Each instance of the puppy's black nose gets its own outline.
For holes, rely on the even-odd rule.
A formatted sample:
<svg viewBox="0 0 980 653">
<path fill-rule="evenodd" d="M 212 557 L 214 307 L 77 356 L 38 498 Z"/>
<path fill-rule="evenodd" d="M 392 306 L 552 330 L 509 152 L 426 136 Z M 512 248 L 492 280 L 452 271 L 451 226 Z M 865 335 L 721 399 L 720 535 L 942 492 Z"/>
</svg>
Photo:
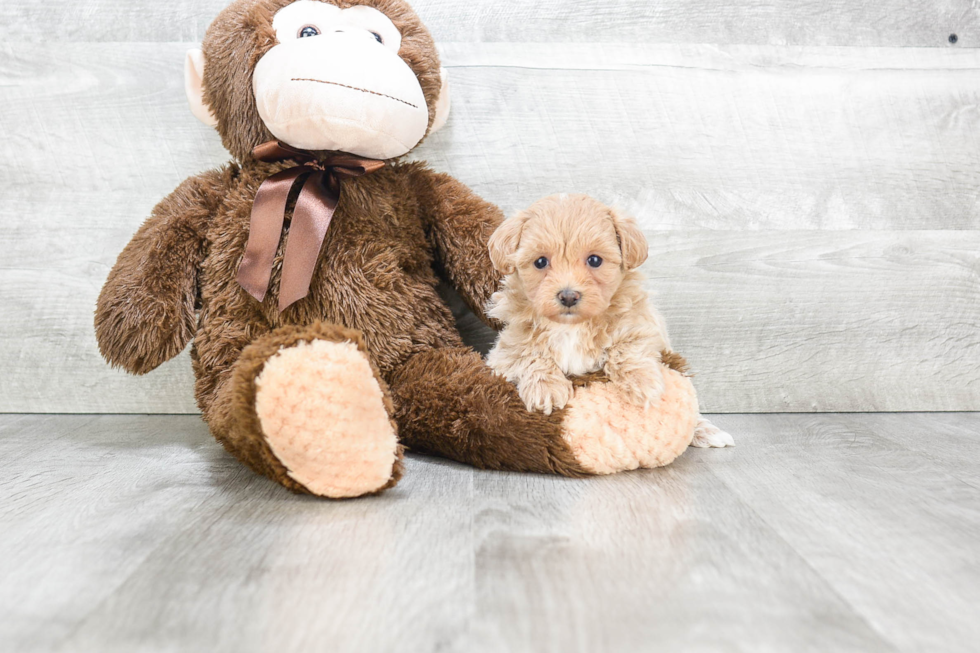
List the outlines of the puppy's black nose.
<svg viewBox="0 0 980 653">
<path fill-rule="evenodd" d="M 581 298 L 581 293 L 568 289 L 564 289 L 557 294 L 558 298 L 561 304 L 566 307 L 571 307 L 577 304 Z"/>
</svg>

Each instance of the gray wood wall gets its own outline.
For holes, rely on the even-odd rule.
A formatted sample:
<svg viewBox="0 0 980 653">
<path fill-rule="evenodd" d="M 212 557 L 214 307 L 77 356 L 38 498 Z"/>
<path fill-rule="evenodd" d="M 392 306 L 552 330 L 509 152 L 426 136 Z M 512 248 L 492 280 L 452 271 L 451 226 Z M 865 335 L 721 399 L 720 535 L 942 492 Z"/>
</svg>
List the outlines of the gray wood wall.
<svg viewBox="0 0 980 653">
<path fill-rule="evenodd" d="M 792 0 L 776 3 L 753 0 L 548 0 L 416 0 L 415 5 L 440 43 L 453 88 L 454 112 L 447 127 L 415 153 L 511 211 L 554 191 L 585 191 L 637 215 L 651 240 L 650 286 L 670 324 L 675 344 L 694 364 L 703 409 L 714 412 L 980 410 L 980 49 L 980 4 L 970 0 Z M 183 52 L 197 42 L 225 0 L 153 2 L 146 0 L 2 0 L 0 15 L 0 412 L 194 412 L 187 353 L 142 379 L 110 370 L 98 356 L 91 325 L 95 297 L 117 254 L 154 204 L 186 177 L 228 159 L 217 137 L 189 114 L 182 92 Z"/>
</svg>

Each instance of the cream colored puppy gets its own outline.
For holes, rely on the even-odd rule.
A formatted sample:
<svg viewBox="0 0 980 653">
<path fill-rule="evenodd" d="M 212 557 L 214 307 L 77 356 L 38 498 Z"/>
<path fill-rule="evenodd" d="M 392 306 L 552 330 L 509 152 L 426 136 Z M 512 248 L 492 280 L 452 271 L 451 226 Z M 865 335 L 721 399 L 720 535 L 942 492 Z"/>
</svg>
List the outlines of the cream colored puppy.
<svg viewBox="0 0 980 653">
<path fill-rule="evenodd" d="M 660 352 L 670 347 L 662 317 L 650 305 L 637 268 L 647 257 L 647 242 L 633 219 L 625 217 L 586 195 L 559 195 L 542 199 L 523 212 L 503 222 L 488 243 L 494 267 L 506 275 L 501 290 L 493 295 L 488 313 L 506 324 L 488 358 L 489 366 L 515 384 L 528 409 L 548 412 L 563 407 L 572 396 L 572 383 L 568 377 L 603 370 L 612 382 L 621 385 L 634 401 L 645 405 L 659 398 L 664 386 Z"/>
<path fill-rule="evenodd" d="M 611 383 L 618 384 L 633 401 L 645 406 L 657 400 L 665 388 L 660 354 L 671 347 L 664 320 L 650 303 L 638 268 L 648 257 L 648 243 L 634 220 L 586 195 L 558 195 L 545 198 L 501 224 L 488 243 L 493 266 L 505 275 L 501 289 L 492 296 L 487 314 L 506 324 L 487 358 L 488 365 L 515 385 L 528 409 L 550 413 L 565 406 L 573 395 L 571 377 L 602 370 Z M 695 433 L 694 446 L 725 446 L 733 443 L 731 436 L 702 418 Z"/>
</svg>

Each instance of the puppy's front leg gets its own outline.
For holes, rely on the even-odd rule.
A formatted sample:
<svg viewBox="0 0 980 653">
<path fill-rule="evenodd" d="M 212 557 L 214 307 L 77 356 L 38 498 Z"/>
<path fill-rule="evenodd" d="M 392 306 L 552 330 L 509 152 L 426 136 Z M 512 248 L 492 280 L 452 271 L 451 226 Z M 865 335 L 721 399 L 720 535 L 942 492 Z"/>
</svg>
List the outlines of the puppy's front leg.
<svg viewBox="0 0 980 653">
<path fill-rule="evenodd" d="M 529 411 L 541 411 L 549 415 L 555 410 L 563 408 L 571 398 L 573 393 L 573 384 L 561 371 L 556 365 L 546 365 L 543 360 L 540 364 L 529 368 L 517 381 L 518 393 Z"/>
<path fill-rule="evenodd" d="M 605 366 L 605 371 L 611 382 L 618 385 L 632 401 L 643 407 L 647 407 L 658 400 L 663 393 L 665 388 L 662 363 L 659 356 L 643 355 L 642 351 L 638 352 L 631 349 L 620 350 L 614 349 L 610 351 L 609 359 Z"/>
<path fill-rule="evenodd" d="M 564 407 L 573 395 L 573 384 L 564 374 L 552 357 L 547 353 L 523 346 L 521 339 L 522 333 L 504 329 L 493 349 L 488 354 L 486 362 L 495 372 L 517 386 L 519 396 L 529 411 L 541 411 L 549 415 L 555 410 Z"/>
<path fill-rule="evenodd" d="M 613 334 L 613 343 L 607 351 L 608 356 L 604 369 L 611 382 L 620 385 L 630 399 L 641 406 L 646 407 L 659 400 L 665 389 L 664 368 L 661 358 L 661 353 L 667 346 L 667 337 L 660 317 L 656 313 L 637 311 L 626 317 Z"/>
</svg>

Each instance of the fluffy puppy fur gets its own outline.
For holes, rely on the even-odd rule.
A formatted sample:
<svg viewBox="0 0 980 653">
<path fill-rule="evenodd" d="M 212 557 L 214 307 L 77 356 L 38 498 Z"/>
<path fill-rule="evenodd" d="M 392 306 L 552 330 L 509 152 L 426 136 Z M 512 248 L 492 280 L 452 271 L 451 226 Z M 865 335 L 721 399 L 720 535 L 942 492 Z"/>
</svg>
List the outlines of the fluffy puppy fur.
<svg viewBox="0 0 980 653">
<path fill-rule="evenodd" d="M 638 267 L 647 259 L 647 242 L 634 220 L 586 195 L 558 195 L 545 198 L 501 224 L 488 242 L 493 265 L 505 276 L 501 289 L 491 297 L 488 314 L 506 324 L 486 361 L 496 372 L 515 384 L 528 409 L 550 413 L 565 406 L 573 395 L 573 384 L 570 378 L 602 370 L 611 383 L 615 383 L 636 403 L 645 406 L 658 399 L 664 390 L 662 352 L 671 348 L 663 319 L 649 302 Z"/>
</svg>

